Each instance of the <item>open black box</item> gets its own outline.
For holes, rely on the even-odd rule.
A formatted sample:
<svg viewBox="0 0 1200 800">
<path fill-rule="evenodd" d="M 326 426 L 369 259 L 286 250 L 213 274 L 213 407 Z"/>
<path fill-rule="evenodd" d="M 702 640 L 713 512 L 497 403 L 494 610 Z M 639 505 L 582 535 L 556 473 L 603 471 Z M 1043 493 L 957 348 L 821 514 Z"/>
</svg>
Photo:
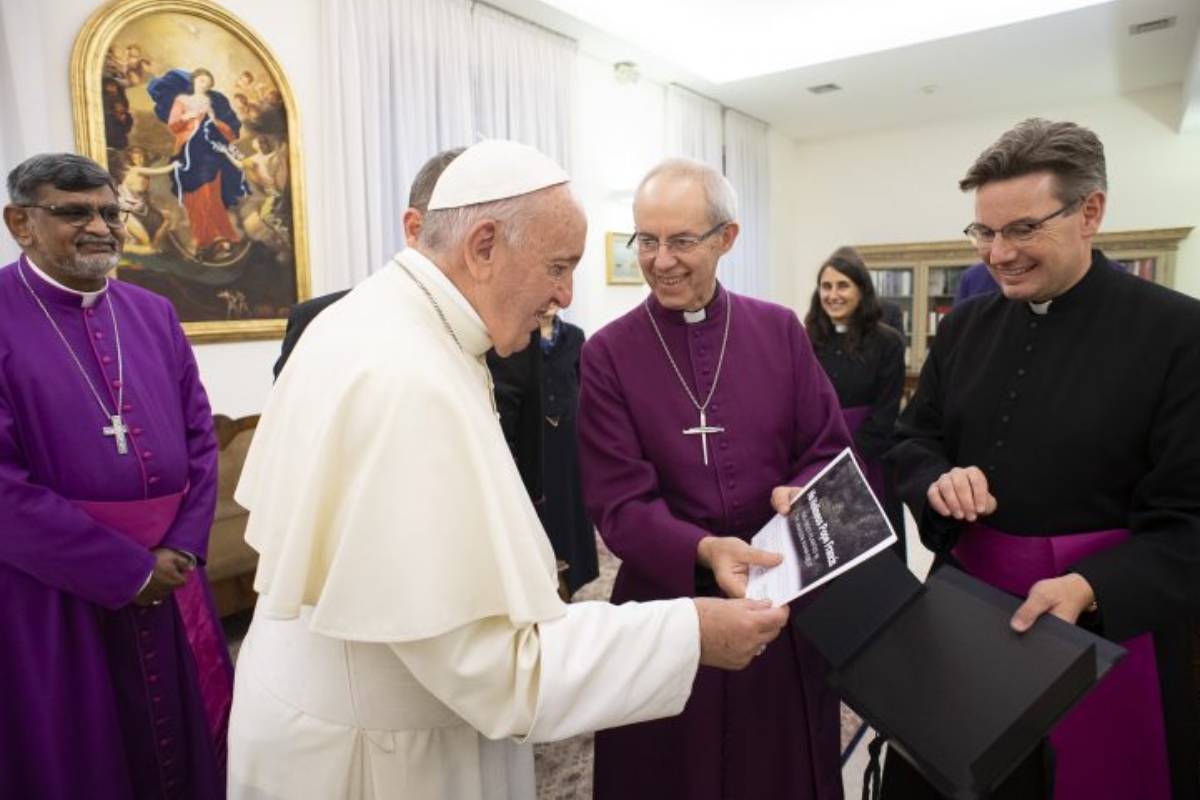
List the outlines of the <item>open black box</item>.
<svg viewBox="0 0 1200 800">
<path fill-rule="evenodd" d="M 1084 630 L 1046 615 L 1024 634 L 1012 632 L 1008 621 L 1022 601 L 948 566 L 939 567 L 923 586 L 892 552 L 883 552 L 833 581 L 808 605 L 794 610 L 794 623 L 831 664 L 830 681 L 847 702 L 945 796 L 965 799 L 986 796 L 1036 747 L 1052 727 L 1125 653 L 1125 649 Z"/>
</svg>

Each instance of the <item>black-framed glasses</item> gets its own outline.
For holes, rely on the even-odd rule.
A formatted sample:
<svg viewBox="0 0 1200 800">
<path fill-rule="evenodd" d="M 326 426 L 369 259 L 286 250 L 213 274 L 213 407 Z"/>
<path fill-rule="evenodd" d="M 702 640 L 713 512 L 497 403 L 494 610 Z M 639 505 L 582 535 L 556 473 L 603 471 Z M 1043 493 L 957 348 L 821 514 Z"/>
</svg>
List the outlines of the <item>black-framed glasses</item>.
<svg viewBox="0 0 1200 800">
<path fill-rule="evenodd" d="M 110 228 L 124 227 L 130 212 L 115 204 L 96 207 L 85 203 L 55 204 L 47 204 L 27 203 L 18 205 L 23 208 L 38 208 L 46 211 L 57 219 L 76 228 L 86 227 L 97 214 L 103 222 Z"/>
<path fill-rule="evenodd" d="M 636 245 L 638 252 L 643 254 L 656 253 L 664 242 L 668 251 L 674 254 L 685 253 L 693 249 L 701 243 L 731 224 L 727 221 L 718 224 L 699 236 L 689 235 L 678 235 L 669 237 L 663 242 L 653 235 L 641 233 L 634 233 L 627 242 L 627 247 L 632 247 Z"/>
<path fill-rule="evenodd" d="M 1044 225 L 1047 221 L 1068 213 L 1080 203 L 1083 198 L 1078 198 L 1069 202 L 1057 210 L 1039 219 L 1033 220 L 1019 220 L 1004 226 L 998 231 L 992 229 L 978 223 L 973 223 L 964 228 L 963 233 L 978 247 L 992 244 L 998 232 L 1006 241 L 1022 243 L 1031 240 Z"/>
</svg>

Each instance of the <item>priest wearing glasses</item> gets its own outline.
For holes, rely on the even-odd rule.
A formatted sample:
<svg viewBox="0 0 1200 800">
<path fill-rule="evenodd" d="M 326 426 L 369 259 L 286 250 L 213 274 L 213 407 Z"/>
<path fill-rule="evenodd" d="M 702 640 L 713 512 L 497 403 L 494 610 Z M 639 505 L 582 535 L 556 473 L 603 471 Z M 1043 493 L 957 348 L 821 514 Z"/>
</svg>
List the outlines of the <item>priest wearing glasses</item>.
<svg viewBox="0 0 1200 800">
<path fill-rule="evenodd" d="M 5 223 L 24 254 L 0 271 L 0 610 L 0 681 L 7 691 L 0 717 L 0 797 L 124 800 L 186 796 L 198 800 L 224 797 L 223 755 L 233 672 L 202 572 L 216 497 L 217 450 L 208 402 L 188 343 L 168 301 L 107 276 L 115 267 L 126 235 L 113 177 L 92 160 L 67 153 L 33 156 L 9 173 Z"/>
<path fill-rule="evenodd" d="M 940 326 L 914 397 L 898 419 L 898 445 L 886 456 L 899 471 L 898 491 L 913 512 L 923 541 L 942 562 L 956 562 L 970 574 L 1024 599 L 1010 626 L 1024 632 L 1044 613 L 1084 626 L 1124 646 L 1130 653 L 1052 731 L 1047 744 L 1025 762 L 993 796 L 1000 798 L 1075 800 L 1198 798 L 1196 695 L 1193 687 L 1191 626 L 1200 598 L 1200 302 L 1123 272 L 1092 245 L 1108 201 L 1104 146 L 1092 131 L 1072 123 L 1032 119 L 1015 126 L 982 152 L 959 185 L 975 193 L 975 220 L 965 229 L 1001 291 L 959 304 Z M 882 794 L 890 799 L 938 797 L 901 759 L 889 756 Z"/>
<path fill-rule="evenodd" d="M 726 179 L 710 167 L 690 160 L 670 159 L 653 168 L 636 189 L 633 210 L 637 234 L 632 238 L 651 296 L 594 335 L 582 351 L 579 421 L 580 454 L 586 504 L 607 545 L 623 562 L 613 590 L 613 602 L 703 596 L 743 597 L 750 564 L 774 565 L 773 555 L 751 548 L 746 541 L 778 511 L 785 510 L 793 487 L 802 485 L 851 442 L 836 397 L 793 310 L 729 292 L 717 282 L 716 268 L 738 237 L 735 193 Z M 682 715 L 599 733 L 596 739 L 595 797 L 599 799 L 842 798 L 839 752 L 839 702 L 826 685 L 821 660 L 809 644 L 788 628 L 742 672 L 730 673 L 701 667 Z"/>
</svg>

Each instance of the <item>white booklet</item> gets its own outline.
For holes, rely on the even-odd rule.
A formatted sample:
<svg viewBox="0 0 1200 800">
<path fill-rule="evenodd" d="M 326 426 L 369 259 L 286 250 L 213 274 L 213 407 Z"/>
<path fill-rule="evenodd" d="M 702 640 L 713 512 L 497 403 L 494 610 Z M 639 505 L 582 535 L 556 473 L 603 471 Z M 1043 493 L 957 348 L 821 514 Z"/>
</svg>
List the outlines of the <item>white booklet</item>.
<svg viewBox="0 0 1200 800">
<path fill-rule="evenodd" d="M 783 563 L 771 568 L 751 567 L 746 596 L 753 599 L 769 599 L 776 606 L 790 602 L 885 549 L 898 539 L 879 501 L 872 492 L 851 451 L 847 447 L 799 492 L 786 516 L 777 514 L 750 540 L 754 547 L 784 555 Z"/>
</svg>

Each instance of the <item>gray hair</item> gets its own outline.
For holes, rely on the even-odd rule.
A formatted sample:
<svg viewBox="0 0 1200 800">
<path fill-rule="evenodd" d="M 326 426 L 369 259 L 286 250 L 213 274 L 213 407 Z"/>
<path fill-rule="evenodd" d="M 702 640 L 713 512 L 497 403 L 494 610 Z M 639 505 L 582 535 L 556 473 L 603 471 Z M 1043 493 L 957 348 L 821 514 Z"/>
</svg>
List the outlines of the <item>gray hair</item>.
<svg viewBox="0 0 1200 800">
<path fill-rule="evenodd" d="M 676 157 L 665 159 L 651 169 L 642 179 L 636 188 L 635 199 L 641 193 L 645 185 L 658 176 L 679 177 L 689 178 L 700 182 L 704 191 L 708 210 L 709 222 L 714 225 L 737 220 L 737 195 L 730 182 L 720 171 L 705 163 L 687 158 Z"/>
<path fill-rule="evenodd" d="M 421 246 L 432 251 L 441 251 L 461 241 L 475 225 L 484 220 L 492 220 L 498 223 L 500 234 L 511 247 L 518 248 L 524 246 L 528 238 L 530 224 L 535 221 L 541 204 L 546 201 L 549 193 L 557 189 L 566 188 L 573 202 L 578 205 L 569 184 L 556 184 L 529 193 L 495 201 L 454 208 L 430 210 L 425 213 L 417 243 Z"/>
<path fill-rule="evenodd" d="M 40 188 L 48 184 L 61 191 L 84 191 L 106 186 L 116 192 L 117 188 L 112 175 L 92 159 L 70 153 L 47 153 L 33 156 L 16 166 L 7 176 L 7 188 L 11 202 L 15 204 L 29 204 L 37 202 Z"/>
<path fill-rule="evenodd" d="M 992 181 L 1005 180 L 1040 172 L 1051 172 L 1056 178 L 1055 195 L 1060 202 L 1068 203 L 1107 189 L 1106 164 L 1103 145 L 1093 131 L 1071 122 L 1054 122 L 1040 118 L 1031 118 L 1024 121 L 1008 131 L 981 153 L 959 184 L 961 191 L 976 189 Z"/>
</svg>

